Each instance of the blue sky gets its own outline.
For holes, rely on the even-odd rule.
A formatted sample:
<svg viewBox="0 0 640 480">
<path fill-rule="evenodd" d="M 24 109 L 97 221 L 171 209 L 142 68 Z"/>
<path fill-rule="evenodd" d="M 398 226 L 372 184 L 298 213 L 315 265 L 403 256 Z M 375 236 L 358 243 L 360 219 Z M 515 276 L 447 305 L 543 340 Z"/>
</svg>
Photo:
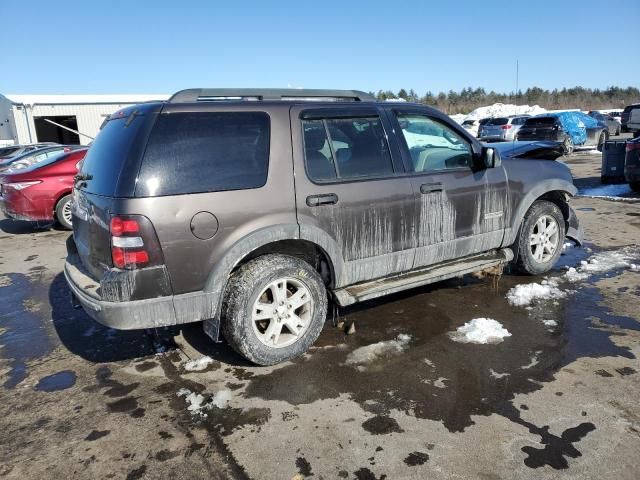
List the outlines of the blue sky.
<svg viewBox="0 0 640 480">
<path fill-rule="evenodd" d="M 636 58 L 640 49 L 640 0 L 524 1 L 336 1 L 332 0 L 262 1 L 189 1 L 1 0 L 2 42 L 0 63 L 11 68 L 1 68 L 0 93 L 169 93 L 187 87 L 255 87 L 352 88 L 366 90 L 413 88 L 419 93 L 458 90 L 469 85 L 502 92 L 514 91 L 516 58 L 520 66 L 520 87 L 560 88 L 579 85 L 587 87 L 640 86 L 640 62 Z"/>
</svg>

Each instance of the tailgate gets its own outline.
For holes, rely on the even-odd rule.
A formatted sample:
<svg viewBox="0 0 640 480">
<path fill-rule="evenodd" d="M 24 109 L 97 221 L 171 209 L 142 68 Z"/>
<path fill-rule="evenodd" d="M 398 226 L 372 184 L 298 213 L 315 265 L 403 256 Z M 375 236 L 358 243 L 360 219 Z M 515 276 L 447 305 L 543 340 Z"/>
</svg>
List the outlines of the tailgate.
<svg viewBox="0 0 640 480">
<path fill-rule="evenodd" d="M 100 280 L 105 271 L 112 265 L 109 225 L 112 199 L 88 193 L 78 190 L 74 190 L 73 211 L 73 236 L 78 252 L 83 264 L 94 279 Z"/>
</svg>

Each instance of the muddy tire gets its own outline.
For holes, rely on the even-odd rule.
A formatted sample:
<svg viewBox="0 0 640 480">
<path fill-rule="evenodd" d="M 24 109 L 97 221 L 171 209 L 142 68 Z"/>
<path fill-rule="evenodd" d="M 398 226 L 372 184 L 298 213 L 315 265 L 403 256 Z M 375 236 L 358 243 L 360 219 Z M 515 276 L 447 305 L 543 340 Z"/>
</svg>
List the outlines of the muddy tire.
<svg viewBox="0 0 640 480">
<path fill-rule="evenodd" d="M 71 203 L 72 195 L 66 195 L 57 202 L 55 209 L 55 218 L 59 225 L 68 230 L 72 230 Z"/>
<path fill-rule="evenodd" d="M 563 215 L 558 206 L 551 202 L 542 200 L 538 200 L 530 207 L 523 220 L 517 241 L 518 256 L 514 264 L 518 270 L 524 273 L 532 275 L 540 275 L 550 270 L 556 262 L 561 254 L 565 236 L 565 221 Z"/>
<path fill-rule="evenodd" d="M 232 276 L 227 286 L 222 308 L 222 333 L 232 348 L 247 359 L 259 365 L 272 365 L 303 355 L 316 340 L 324 327 L 327 311 L 327 293 L 319 273 L 307 263 L 299 258 L 282 255 L 263 255 L 240 267 Z"/>
<path fill-rule="evenodd" d="M 573 141 L 571 137 L 567 136 L 562 143 L 564 155 L 570 155 L 574 150 L 574 145 Z"/>
</svg>

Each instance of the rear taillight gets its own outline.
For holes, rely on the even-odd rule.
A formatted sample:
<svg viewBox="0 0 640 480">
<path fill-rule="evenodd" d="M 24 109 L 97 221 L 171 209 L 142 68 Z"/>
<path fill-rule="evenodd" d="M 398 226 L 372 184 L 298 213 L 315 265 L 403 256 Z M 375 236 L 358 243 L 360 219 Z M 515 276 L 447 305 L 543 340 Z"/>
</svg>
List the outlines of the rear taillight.
<svg viewBox="0 0 640 480">
<path fill-rule="evenodd" d="M 121 269 L 134 269 L 163 264 L 162 254 L 155 230 L 150 222 L 146 217 L 138 215 L 118 215 L 112 217 L 110 223 L 112 261 L 115 267 Z"/>
<path fill-rule="evenodd" d="M 640 150 L 640 142 L 636 142 L 638 143 L 627 143 L 626 146 L 626 151 L 629 152 L 635 150 Z"/>
<path fill-rule="evenodd" d="M 508 124 L 506 125 L 501 126 L 501 129 L 506 130 L 513 128 L 511 124 Z"/>
</svg>

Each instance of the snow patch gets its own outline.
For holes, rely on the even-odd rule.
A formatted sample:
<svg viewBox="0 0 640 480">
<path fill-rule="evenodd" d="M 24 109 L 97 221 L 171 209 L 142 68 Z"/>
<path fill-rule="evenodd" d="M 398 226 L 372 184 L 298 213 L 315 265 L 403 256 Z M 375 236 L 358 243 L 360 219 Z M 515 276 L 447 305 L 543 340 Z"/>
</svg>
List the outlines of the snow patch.
<svg viewBox="0 0 640 480">
<path fill-rule="evenodd" d="M 214 363 L 214 361 L 211 357 L 207 356 L 200 357 L 202 358 L 187 361 L 184 365 L 184 369 L 187 371 L 201 371 L 206 369 L 210 364 Z"/>
<path fill-rule="evenodd" d="M 570 267 L 565 273 L 564 276 L 568 281 L 573 283 L 585 280 L 590 276 L 588 273 L 579 271 L 574 267 Z"/>
<path fill-rule="evenodd" d="M 226 389 L 218 391 L 208 399 L 204 395 L 193 392 L 185 388 L 181 388 L 177 393 L 177 397 L 183 397 L 188 405 L 187 410 L 191 412 L 194 415 L 199 415 L 206 418 L 207 417 L 206 410 L 209 410 L 215 407 L 222 409 L 226 407 L 232 396 L 231 391 Z"/>
<path fill-rule="evenodd" d="M 491 117 L 503 117 L 513 115 L 536 115 L 546 113 L 547 110 L 537 105 L 532 106 L 526 105 L 519 105 L 496 103 L 492 105 L 477 108 L 467 115 L 463 120 L 480 119 Z"/>
<path fill-rule="evenodd" d="M 408 346 L 412 336 L 406 334 L 399 334 L 396 339 L 384 341 L 358 348 L 351 352 L 347 357 L 345 361 L 345 365 L 353 366 L 363 371 L 363 365 L 373 362 L 384 356 L 395 355 L 401 354 Z"/>
<path fill-rule="evenodd" d="M 503 373 L 497 372 L 492 369 L 489 370 L 491 376 L 494 378 L 499 379 L 512 375 L 509 373 Z"/>
<path fill-rule="evenodd" d="M 555 327 L 558 325 L 557 321 L 550 319 L 548 320 L 543 320 L 543 324 L 548 327 Z"/>
<path fill-rule="evenodd" d="M 568 294 L 559 288 L 557 280 L 552 279 L 550 280 L 544 280 L 540 283 L 534 283 L 517 285 L 508 291 L 506 296 L 510 304 L 514 306 L 527 306 L 537 301 L 563 298 Z"/>
<path fill-rule="evenodd" d="M 539 363 L 539 357 L 542 352 L 543 351 L 536 351 L 531 359 L 529 364 L 526 365 L 521 367 L 521 369 L 529 369 L 533 367 Z"/>
<path fill-rule="evenodd" d="M 487 318 L 477 318 L 466 323 L 455 331 L 448 334 L 450 338 L 454 341 L 462 343 L 491 344 L 501 343 L 505 337 L 511 336 L 511 333 L 503 327 L 500 323 L 495 320 Z"/>
<path fill-rule="evenodd" d="M 596 187 L 582 189 L 578 192 L 578 196 L 607 199 L 612 200 L 635 200 L 632 198 L 625 198 L 628 196 L 633 194 L 633 193 L 628 184 L 612 184 L 610 185 L 603 185 Z"/>
</svg>

